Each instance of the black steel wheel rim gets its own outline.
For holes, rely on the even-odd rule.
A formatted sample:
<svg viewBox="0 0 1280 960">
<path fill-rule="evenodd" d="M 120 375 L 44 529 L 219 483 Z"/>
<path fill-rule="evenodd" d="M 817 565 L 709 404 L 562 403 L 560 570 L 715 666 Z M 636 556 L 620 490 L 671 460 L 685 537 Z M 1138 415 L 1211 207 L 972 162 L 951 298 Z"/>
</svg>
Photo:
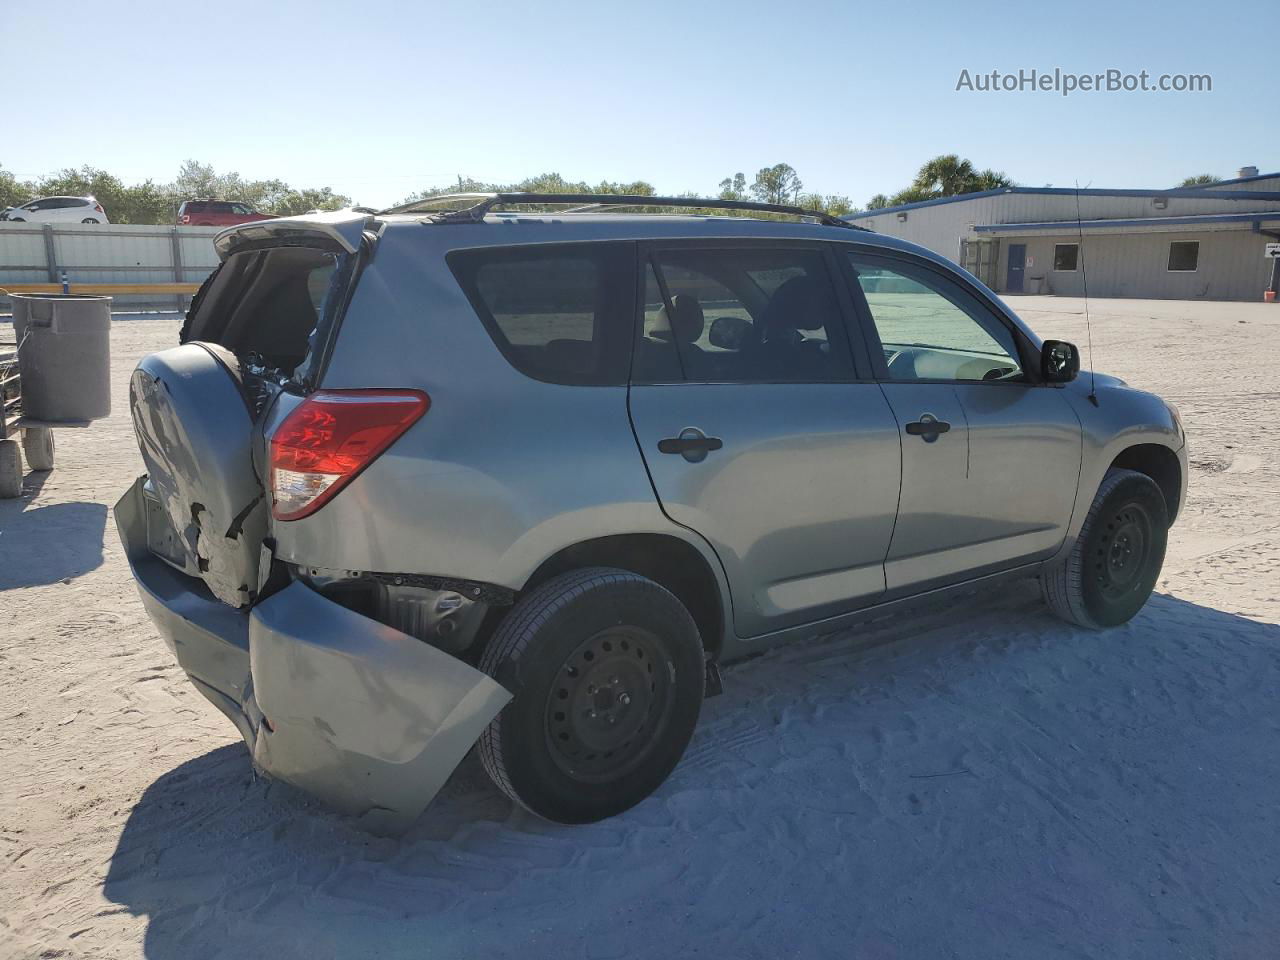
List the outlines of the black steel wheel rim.
<svg viewBox="0 0 1280 960">
<path fill-rule="evenodd" d="M 674 673 L 655 635 L 636 627 L 618 626 L 597 633 L 578 646 L 561 665 L 549 692 L 546 708 L 546 733 L 550 752 L 558 767 L 575 779 L 588 782 L 610 781 L 635 769 L 647 757 L 668 722 L 674 698 Z"/>
<path fill-rule="evenodd" d="M 1100 593 L 1106 600 L 1117 600 L 1139 589 L 1144 582 L 1152 544 L 1152 525 L 1150 515 L 1140 503 L 1132 502 L 1124 505 L 1109 516 L 1101 532 L 1094 557 L 1094 577 Z"/>
</svg>

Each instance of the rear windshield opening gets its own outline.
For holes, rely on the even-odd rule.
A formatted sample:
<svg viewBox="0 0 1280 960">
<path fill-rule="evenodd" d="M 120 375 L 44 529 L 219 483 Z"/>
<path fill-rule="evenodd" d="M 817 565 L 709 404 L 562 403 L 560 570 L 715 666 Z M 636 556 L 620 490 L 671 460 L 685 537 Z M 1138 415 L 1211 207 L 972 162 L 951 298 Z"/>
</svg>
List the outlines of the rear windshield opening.
<svg viewBox="0 0 1280 960">
<path fill-rule="evenodd" d="M 334 252 L 303 246 L 279 246 L 233 254 L 214 274 L 193 301 L 181 341 L 196 340 L 220 344 L 243 359 L 250 359 L 291 379 L 303 375 L 335 314 L 346 286 L 348 257 Z"/>
</svg>

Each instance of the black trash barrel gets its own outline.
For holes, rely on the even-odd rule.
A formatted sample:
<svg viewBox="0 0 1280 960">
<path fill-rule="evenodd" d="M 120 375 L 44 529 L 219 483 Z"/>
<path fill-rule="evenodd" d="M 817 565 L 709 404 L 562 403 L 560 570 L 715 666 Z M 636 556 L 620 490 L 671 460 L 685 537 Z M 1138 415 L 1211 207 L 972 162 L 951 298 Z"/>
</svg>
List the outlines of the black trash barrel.
<svg viewBox="0 0 1280 960">
<path fill-rule="evenodd" d="M 22 294 L 12 294 L 21 386 L 23 417 L 53 422 L 96 420 L 110 415 L 110 297 Z"/>
</svg>

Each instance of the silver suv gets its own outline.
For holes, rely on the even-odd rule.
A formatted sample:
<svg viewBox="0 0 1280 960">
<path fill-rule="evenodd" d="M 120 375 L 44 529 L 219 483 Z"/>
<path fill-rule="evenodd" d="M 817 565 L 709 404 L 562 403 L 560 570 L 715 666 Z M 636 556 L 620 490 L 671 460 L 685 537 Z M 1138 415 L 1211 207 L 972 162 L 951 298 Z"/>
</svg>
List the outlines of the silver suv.
<svg viewBox="0 0 1280 960">
<path fill-rule="evenodd" d="M 1065 341 L 1042 341 L 974 278 L 924 249 L 792 208 L 758 206 L 771 217 L 623 214 L 607 208 L 636 198 L 571 197 L 575 210 L 546 212 L 564 198 L 524 194 L 459 197 L 367 216 L 348 212 L 237 225 L 215 239 L 222 262 L 192 304 L 177 347 L 145 357 L 131 379 L 131 409 L 146 470 L 114 511 L 145 606 L 193 684 L 238 726 L 259 769 L 302 787 L 381 832 L 411 823 L 474 744 L 496 785 L 531 811 L 561 823 L 591 822 L 623 811 L 657 789 L 678 762 L 724 663 L 781 643 L 839 630 L 920 599 L 945 600 L 978 583 L 1038 575 L 1051 611 L 1086 628 L 1110 627 L 1134 617 L 1153 589 L 1188 476 L 1183 428 L 1169 404 L 1102 374 L 1078 379 L 1079 352 Z"/>
</svg>

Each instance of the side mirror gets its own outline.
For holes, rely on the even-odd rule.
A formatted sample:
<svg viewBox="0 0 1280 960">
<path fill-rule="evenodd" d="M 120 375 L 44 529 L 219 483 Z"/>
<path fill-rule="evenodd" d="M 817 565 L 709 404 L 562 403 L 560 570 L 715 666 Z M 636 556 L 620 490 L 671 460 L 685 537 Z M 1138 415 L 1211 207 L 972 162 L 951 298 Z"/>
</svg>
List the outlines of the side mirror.
<svg viewBox="0 0 1280 960">
<path fill-rule="evenodd" d="M 714 346 L 725 350 L 740 351 L 750 342 L 754 334 L 754 326 L 750 320 L 736 316 L 719 316 L 712 322 L 708 336 L 709 343 Z"/>
<path fill-rule="evenodd" d="M 1067 341 L 1047 340 L 1043 344 L 1041 355 L 1041 373 L 1044 381 L 1054 383 L 1065 383 L 1075 379 L 1080 369 L 1080 355 L 1077 346 Z"/>
</svg>

